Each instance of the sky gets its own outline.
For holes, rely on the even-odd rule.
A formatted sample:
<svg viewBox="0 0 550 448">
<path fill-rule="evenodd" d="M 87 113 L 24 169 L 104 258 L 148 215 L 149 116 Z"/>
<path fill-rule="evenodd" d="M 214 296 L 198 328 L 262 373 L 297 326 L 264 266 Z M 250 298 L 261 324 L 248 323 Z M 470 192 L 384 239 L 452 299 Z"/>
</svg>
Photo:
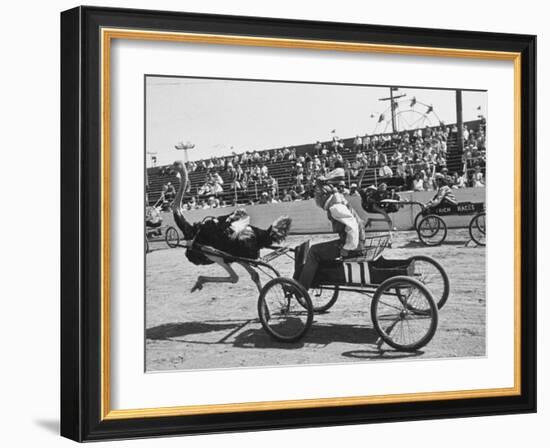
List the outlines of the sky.
<svg viewBox="0 0 550 448">
<path fill-rule="evenodd" d="M 389 96 L 390 90 L 388 86 L 350 86 L 338 84 L 322 84 L 252 81 L 198 78 L 158 77 L 147 76 L 146 81 L 146 152 L 155 154 L 159 166 L 184 158 L 182 152 L 173 147 L 180 142 L 191 142 L 196 146 L 188 152 L 189 160 L 198 160 L 213 156 L 221 156 L 248 151 L 298 145 L 331 139 L 333 129 L 340 138 L 391 131 L 389 101 L 378 101 Z M 439 124 L 439 119 L 448 124 L 456 122 L 455 91 L 400 87 L 393 95 L 407 95 L 399 100 L 398 119 L 401 126 L 417 124 L 413 127 Z M 480 113 L 487 117 L 487 92 L 463 91 L 463 117 L 465 121 L 476 119 Z M 419 103 L 433 105 L 434 113 L 428 115 L 429 121 L 424 117 L 427 107 Z M 388 120 L 381 123 L 377 122 L 382 112 Z M 412 109 L 409 104 L 414 96 L 418 102 Z M 147 158 L 149 167 L 151 162 L 150 154 Z"/>
</svg>

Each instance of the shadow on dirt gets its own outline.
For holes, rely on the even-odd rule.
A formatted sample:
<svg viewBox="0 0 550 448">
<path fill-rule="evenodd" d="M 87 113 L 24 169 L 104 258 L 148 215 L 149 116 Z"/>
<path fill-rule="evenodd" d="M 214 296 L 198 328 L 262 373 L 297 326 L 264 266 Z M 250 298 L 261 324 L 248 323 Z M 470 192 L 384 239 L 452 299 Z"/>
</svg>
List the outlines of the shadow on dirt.
<svg viewBox="0 0 550 448">
<path fill-rule="evenodd" d="M 418 241 L 408 241 L 407 243 L 394 248 L 404 249 L 417 248 L 422 248 L 426 249 L 428 246 L 424 245 L 422 242 Z M 456 246 L 464 246 L 466 245 L 466 241 L 462 240 L 447 240 L 437 246 L 431 246 L 433 247 Z"/>
<path fill-rule="evenodd" d="M 214 332 L 227 332 L 221 338 L 211 342 L 184 340 L 179 342 L 213 345 L 220 344 L 230 344 L 237 348 L 282 349 L 298 349 L 306 345 L 317 346 L 326 346 L 332 343 L 346 343 L 375 345 L 378 339 L 378 335 L 374 329 L 366 326 L 339 324 L 320 324 L 314 323 L 305 336 L 297 342 L 285 342 L 277 341 L 267 334 L 263 328 L 243 329 L 250 324 L 259 325 L 259 320 L 216 321 L 173 323 L 163 324 L 146 330 L 146 338 L 152 340 L 173 340 L 189 336 Z M 231 342 L 229 338 L 234 338 Z"/>
<path fill-rule="evenodd" d="M 313 345 L 324 346 L 334 343 L 375 344 L 378 338 L 378 335 L 373 328 L 342 324 L 318 324 L 314 323 L 306 335 L 300 341 L 292 343 L 286 343 L 277 341 L 273 339 L 262 329 L 249 329 L 237 335 L 233 344 L 235 347 L 244 348 L 260 348 L 293 349 L 300 348 L 306 345 Z"/>
<path fill-rule="evenodd" d="M 341 353 L 344 357 L 356 359 L 371 360 L 375 359 L 380 360 L 389 360 L 400 359 L 413 358 L 419 356 L 425 353 L 422 351 L 408 352 L 402 352 L 391 350 L 387 350 L 372 349 L 368 350 L 354 350 Z"/>
<path fill-rule="evenodd" d="M 240 328 L 242 325 L 248 323 L 248 321 L 238 321 L 236 322 L 224 321 L 222 322 L 195 322 L 173 323 L 169 323 L 146 329 L 146 338 L 156 340 L 168 340 L 174 338 L 195 334 L 200 334 L 228 330 L 232 330 Z"/>
</svg>

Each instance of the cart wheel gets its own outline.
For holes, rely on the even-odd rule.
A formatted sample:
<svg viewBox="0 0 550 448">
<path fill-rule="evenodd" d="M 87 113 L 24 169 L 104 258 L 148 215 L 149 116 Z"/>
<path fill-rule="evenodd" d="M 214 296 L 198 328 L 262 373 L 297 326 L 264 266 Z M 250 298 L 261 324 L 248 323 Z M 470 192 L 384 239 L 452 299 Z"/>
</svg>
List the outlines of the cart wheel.
<svg viewBox="0 0 550 448">
<path fill-rule="evenodd" d="M 417 232 L 419 239 L 427 246 L 436 246 L 441 244 L 446 239 L 447 233 L 447 227 L 443 219 L 436 215 L 427 215 L 418 223 Z"/>
<path fill-rule="evenodd" d="M 334 289 L 324 289 L 323 287 L 313 288 L 310 296 L 313 306 L 314 312 L 319 313 L 325 312 L 329 310 L 336 302 L 338 298 L 339 292 L 338 286 L 335 286 Z"/>
<path fill-rule="evenodd" d="M 425 216 L 423 211 L 421 211 L 417 213 L 414 219 L 414 229 L 417 230 L 418 230 L 418 226 L 423 216 Z"/>
<path fill-rule="evenodd" d="M 445 305 L 448 298 L 450 290 L 450 282 L 447 274 L 441 265 L 431 257 L 421 255 L 410 257 L 409 261 L 414 263 L 414 271 L 412 276 L 421 283 L 428 288 L 434 299 L 439 310 Z M 407 294 L 403 291 L 403 295 Z"/>
<path fill-rule="evenodd" d="M 397 276 L 387 280 L 378 287 L 374 295 L 371 305 L 371 315 L 374 327 L 384 342 L 398 350 L 411 352 L 419 349 L 427 344 L 431 340 L 435 333 L 438 321 L 438 311 L 434 300 L 428 289 L 417 280 L 406 276 Z M 405 290 L 409 293 L 405 298 L 396 292 Z M 426 310 L 421 313 L 413 311 L 419 309 Z"/>
<path fill-rule="evenodd" d="M 471 238 L 477 245 L 481 246 L 485 246 L 486 244 L 485 240 L 486 236 L 485 215 L 486 215 L 485 211 L 474 216 L 469 225 L 469 233 Z"/>
<path fill-rule="evenodd" d="M 299 283 L 292 279 L 283 277 L 277 277 L 265 284 L 260 293 L 258 304 L 258 311 L 261 323 L 265 331 L 275 339 L 284 342 L 294 342 L 300 339 L 309 329 L 312 323 L 314 313 L 312 303 L 308 293 Z"/>
<path fill-rule="evenodd" d="M 171 227 L 168 227 L 165 233 L 165 240 L 167 244 L 170 248 L 174 248 L 178 246 L 180 242 L 180 237 L 178 232 L 175 227 L 169 226 Z"/>
</svg>

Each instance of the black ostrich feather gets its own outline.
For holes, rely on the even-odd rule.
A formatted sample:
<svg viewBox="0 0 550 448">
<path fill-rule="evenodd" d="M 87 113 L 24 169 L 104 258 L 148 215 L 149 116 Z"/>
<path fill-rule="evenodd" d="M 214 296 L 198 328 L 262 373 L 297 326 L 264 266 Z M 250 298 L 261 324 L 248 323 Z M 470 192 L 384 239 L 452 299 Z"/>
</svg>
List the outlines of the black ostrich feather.
<svg viewBox="0 0 550 448">
<path fill-rule="evenodd" d="M 248 224 L 249 217 L 245 210 L 240 208 L 230 214 L 216 217 L 209 217 L 200 222 L 191 224 L 185 217 L 182 204 L 183 196 L 189 189 L 189 182 L 187 170 L 184 164 L 178 161 L 173 164 L 174 168 L 179 173 L 182 180 L 172 207 L 175 225 L 182 231 L 185 240 L 192 241 L 194 244 L 208 246 L 227 253 L 233 256 L 254 259 L 259 258 L 261 249 L 283 241 L 288 234 L 291 224 L 291 218 L 284 216 L 277 218 L 267 230 L 261 229 Z M 215 263 L 192 245 L 186 252 L 186 256 L 193 264 L 202 265 Z"/>
<path fill-rule="evenodd" d="M 189 235 L 195 244 L 209 246 L 234 256 L 252 259 L 259 258 L 261 249 L 269 247 L 284 240 L 288 234 L 292 220 L 285 216 L 280 217 L 266 230 L 250 225 L 243 226 L 239 231 L 235 231 L 232 224 L 242 219 L 246 219 L 247 215 L 243 215 L 244 210 L 238 210 L 232 214 L 207 218 L 199 223 L 185 225 L 186 232 L 178 225 L 184 234 Z M 210 264 L 214 263 L 200 251 L 192 247 L 187 250 L 186 255 L 190 262 L 199 265 Z"/>
</svg>

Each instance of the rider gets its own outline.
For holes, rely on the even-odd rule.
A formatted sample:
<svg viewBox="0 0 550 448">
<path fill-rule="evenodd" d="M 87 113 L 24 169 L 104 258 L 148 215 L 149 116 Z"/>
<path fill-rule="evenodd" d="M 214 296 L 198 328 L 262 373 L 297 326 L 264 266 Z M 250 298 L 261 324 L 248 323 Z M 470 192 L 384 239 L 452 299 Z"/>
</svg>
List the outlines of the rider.
<svg viewBox="0 0 550 448">
<path fill-rule="evenodd" d="M 368 218 L 366 224 L 368 228 L 372 221 L 383 221 L 387 222 L 390 229 L 393 229 L 393 223 L 391 217 L 389 216 L 387 208 L 382 205 L 382 201 L 388 199 L 393 199 L 393 193 L 387 190 L 387 185 L 384 182 L 377 187 L 373 185 L 367 187 L 363 190 L 358 190 L 361 197 L 361 204 L 363 209 L 370 214 L 381 214 L 384 219 Z M 397 211 L 392 208 L 388 211 Z"/>
<path fill-rule="evenodd" d="M 363 248 L 365 238 L 364 229 L 364 224 L 355 211 L 348 203 L 342 194 L 335 191 L 332 185 L 321 180 L 317 180 L 314 196 L 316 204 L 327 212 L 327 216 L 333 227 L 333 231 L 339 234 L 338 239 L 312 245 L 307 254 L 306 260 L 298 277 L 298 281 L 303 285 L 306 290 L 310 288 L 315 277 L 320 262 L 334 260 L 340 257 L 347 257 Z"/>
<path fill-rule="evenodd" d="M 159 199 L 161 209 L 165 209 L 169 207 L 174 199 L 176 193 L 175 188 L 172 184 L 171 182 L 167 182 L 162 188 L 161 195 Z"/>
<path fill-rule="evenodd" d="M 435 181 L 438 188 L 435 196 L 431 200 L 426 203 L 426 208 L 432 209 L 438 206 L 456 206 L 457 202 L 456 198 L 453 193 L 452 189 L 447 183 L 446 179 L 444 175 L 440 173 L 435 173 Z"/>
<path fill-rule="evenodd" d="M 393 223 L 386 209 L 381 205 L 381 201 L 385 199 L 392 198 L 393 194 L 388 195 L 387 186 L 384 182 L 378 185 L 378 187 L 371 185 L 363 189 L 361 188 L 362 182 L 368 168 L 368 164 L 365 160 L 365 164 L 357 183 L 359 186 L 359 193 L 361 197 L 361 203 L 362 207 L 367 213 L 374 214 L 380 214 L 384 217 L 382 219 L 372 218 L 367 219 L 366 225 L 368 228 L 373 221 L 386 221 L 391 230 L 393 227 Z"/>
<path fill-rule="evenodd" d="M 162 217 L 160 213 L 160 207 L 156 206 L 146 206 L 146 212 L 145 219 L 147 231 L 149 234 L 159 236 L 163 233 L 160 228 L 162 224 Z M 148 229 L 156 229 L 151 231 Z"/>
</svg>

